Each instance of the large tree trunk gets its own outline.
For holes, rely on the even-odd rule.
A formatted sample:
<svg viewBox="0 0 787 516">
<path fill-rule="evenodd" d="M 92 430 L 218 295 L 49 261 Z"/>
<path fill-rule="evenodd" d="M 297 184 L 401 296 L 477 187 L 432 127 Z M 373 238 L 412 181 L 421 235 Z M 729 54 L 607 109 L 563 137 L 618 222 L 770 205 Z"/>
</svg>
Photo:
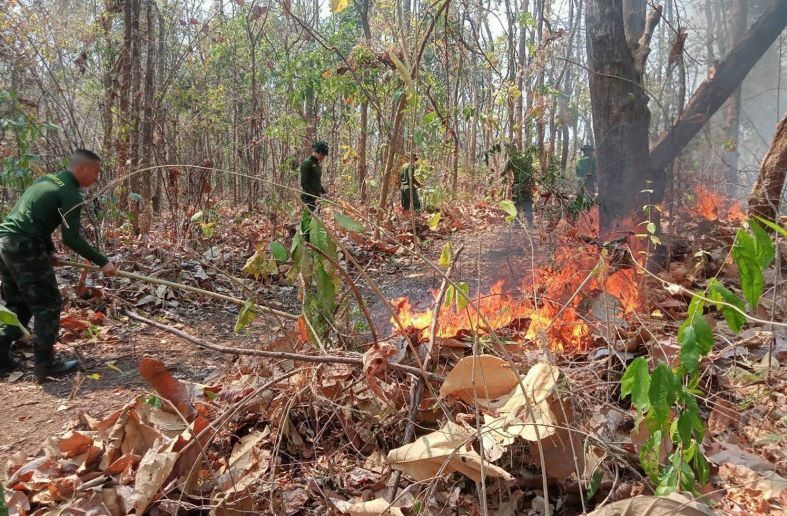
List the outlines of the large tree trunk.
<svg viewBox="0 0 787 516">
<path fill-rule="evenodd" d="M 588 54 L 590 73 L 590 89 L 595 139 L 598 143 L 597 154 L 597 169 L 599 198 L 601 202 L 600 219 L 600 233 L 604 235 L 617 229 L 631 230 L 629 217 L 645 203 L 646 197 L 640 192 L 647 187 L 647 182 L 652 176 L 648 153 L 650 113 L 647 105 L 648 97 L 641 85 L 641 75 L 633 52 L 627 45 L 622 0 L 591 0 L 588 4 L 586 18 Z"/>
<path fill-rule="evenodd" d="M 663 171 L 700 130 L 733 92 L 737 89 L 752 68 L 776 39 L 787 25 L 787 3 L 783 0 L 773 0 L 771 5 L 753 25 L 739 43 L 716 68 L 715 76 L 703 82 L 694 94 L 676 123 L 671 129 L 661 135 L 650 151 L 651 166 L 661 174 L 663 180 Z"/>
<path fill-rule="evenodd" d="M 787 114 L 786 112 L 778 127 L 772 143 L 764 159 L 749 202 L 749 215 L 758 215 L 769 220 L 775 220 L 778 213 L 781 198 L 787 176 Z"/>
</svg>

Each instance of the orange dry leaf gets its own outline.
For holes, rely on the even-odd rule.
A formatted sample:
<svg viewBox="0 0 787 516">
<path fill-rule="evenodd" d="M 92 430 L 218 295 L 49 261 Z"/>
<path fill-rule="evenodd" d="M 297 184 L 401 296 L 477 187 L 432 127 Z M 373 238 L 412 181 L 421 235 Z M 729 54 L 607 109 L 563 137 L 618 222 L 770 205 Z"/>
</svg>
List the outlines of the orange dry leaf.
<svg viewBox="0 0 787 516">
<path fill-rule="evenodd" d="M 387 401 L 388 397 L 384 393 L 379 385 L 377 378 L 380 375 L 386 370 L 388 362 L 387 358 L 397 354 L 398 350 L 396 346 L 390 343 L 381 343 L 371 347 L 364 355 L 363 359 L 364 373 L 371 391 L 381 400 Z"/>
<path fill-rule="evenodd" d="M 143 357 L 140 362 L 139 369 L 140 374 L 157 392 L 162 397 L 170 401 L 173 405 L 182 415 L 188 419 L 192 418 L 195 413 L 195 409 L 192 403 L 191 395 L 188 388 L 178 380 L 174 378 L 161 361 L 156 360 L 148 357 Z"/>
</svg>

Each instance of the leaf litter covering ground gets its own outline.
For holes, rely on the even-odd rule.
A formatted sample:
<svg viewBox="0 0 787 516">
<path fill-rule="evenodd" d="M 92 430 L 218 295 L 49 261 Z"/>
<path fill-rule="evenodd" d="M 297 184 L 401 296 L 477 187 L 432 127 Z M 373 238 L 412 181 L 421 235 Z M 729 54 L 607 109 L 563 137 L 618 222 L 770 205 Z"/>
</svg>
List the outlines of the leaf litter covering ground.
<svg viewBox="0 0 787 516">
<path fill-rule="evenodd" d="M 435 514 L 473 514 L 479 511 L 475 481 L 485 474 L 490 508 L 496 514 L 543 514 L 549 505 L 551 512 L 574 514 L 582 510 L 579 491 L 597 483 L 596 492 L 585 501 L 589 510 L 601 502 L 608 503 L 597 514 L 644 513 L 704 514 L 704 508 L 687 500 L 647 497 L 649 487 L 636 468 L 636 451 L 648 436 L 633 431 L 634 411 L 620 405 L 613 389 L 623 368 L 622 360 L 638 354 L 669 362 L 677 353 L 674 324 L 685 315 L 688 303 L 681 293 L 654 289 L 648 293 L 647 310 L 618 315 L 612 331 L 588 335 L 590 353 L 575 354 L 556 349 L 546 364 L 520 339 L 499 352 L 513 354 L 511 362 L 494 355 L 469 356 L 465 347 L 442 349 L 437 371 L 447 378 L 435 386 L 439 400 L 426 395 L 418 413 L 416 439 L 403 447 L 400 442 L 408 411 L 406 400 L 410 379 L 384 369 L 376 380 L 382 391 L 371 391 L 361 372 L 344 365 L 303 366 L 289 362 L 243 360 L 205 385 L 176 380 L 156 359 L 142 359 L 139 371 L 157 393 L 139 397 L 100 420 L 86 414 L 65 434 L 48 439 L 37 456 L 14 455 L 9 462 L 5 491 L 11 513 L 125 514 L 131 512 L 169 513 L 207 506 L 216 514 L 265 513 L 288 514 L 407 514 L 426 511 Z M 703 365 L 709 433 L 704 449 L 714 466 L 711 482 L 702 488 L 721 514 L 776 514 L 785 509 L 787 382 L 777 362 L 787 360 L 786 335 L 751 329 L 735 341 L 720 345 Z M 729 267 L 720 248 L 731 243 L 732 229 L 699 222 L 683 256 L 676 256 L 664 278 L 689 287 L 703 286 L 711 272 Z M 387 503 L 392 469 L 402 469 L 405 480 L 392 507 Z M 316 353 L 292 334 L 273 347 Z M 548 477 L 549 493 L 542 491 L 541 471 Z M 785 316 L 776 305 L 777 318 Z M 610 345 L 598 347 L 605 337 Z"/>
</svg>

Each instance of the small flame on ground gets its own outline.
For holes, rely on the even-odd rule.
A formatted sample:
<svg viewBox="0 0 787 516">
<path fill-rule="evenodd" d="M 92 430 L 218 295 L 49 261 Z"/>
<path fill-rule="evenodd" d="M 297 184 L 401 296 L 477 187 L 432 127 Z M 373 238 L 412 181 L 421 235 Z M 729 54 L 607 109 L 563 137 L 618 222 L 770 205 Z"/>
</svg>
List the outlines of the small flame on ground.
<svg viewBox="0 0 787 516">
<path fill-rule="evenodd" d="M 747 217 L 741 202 L 724 195 L 717 193 L 702 185 L 695 185 L 693 190 L 695 202 L 689 209 L 692 214 L 709 220 L 717 220 L 730 223 L 739 223 L 745 221 Z"/>
</svg>

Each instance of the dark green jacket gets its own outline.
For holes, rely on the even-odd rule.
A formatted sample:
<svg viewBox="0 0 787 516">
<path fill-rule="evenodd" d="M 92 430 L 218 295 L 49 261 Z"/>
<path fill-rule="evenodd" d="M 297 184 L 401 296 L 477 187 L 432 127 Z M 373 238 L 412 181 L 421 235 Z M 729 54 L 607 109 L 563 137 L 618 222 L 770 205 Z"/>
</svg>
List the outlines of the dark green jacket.
<svg viewBox="0 0 787 516">
<path fill-rule="evenodd" d="M 318 197 L 322 194 L 326 193 L 321 183 L 321 177 L 322 173 L 320 163 L 316 158 L 312 155 L 303 162 L 300 167 L 300 184 L 303 192 L 309 196 Z"/>
<path fill-rule="evenodd" d="M 402 167 L 400 174 L 400 185 L 401 189 L 408 189 L 412 186 L 419 187 L 423 186 L 421 184 L 415 176 L 415 172 L 417 168 L 417 164 L 412 164 L 408 163 Z"/>
<path fill-rule="evenodd" d="M 596 167 L 595 158 L 588 156 L 584 156 L 579 159 L 576 168 L 576 175 L 582 178 L 589 176 L 594 177 L 596 172 Z"/>
<path fill-rule="evenodd" d="M 31 239 L 40 239 L 45 243 L 47 251 L 51 254 L 55 250 L 51 236 L 57 227 L 61 225 L 61 232 L 64 244 L 85 258 L 99 266 L 105 265 L 109 260 L 86 241 L 81 235 L 80 213 L 84 200 L 76 179 L 71 172 L 66 170 L 57 174 L 48 175 L 39 179 L 25 191 L 12 210 L 0 225 L 0 237 L 21 237 Z"/>
</svg>

